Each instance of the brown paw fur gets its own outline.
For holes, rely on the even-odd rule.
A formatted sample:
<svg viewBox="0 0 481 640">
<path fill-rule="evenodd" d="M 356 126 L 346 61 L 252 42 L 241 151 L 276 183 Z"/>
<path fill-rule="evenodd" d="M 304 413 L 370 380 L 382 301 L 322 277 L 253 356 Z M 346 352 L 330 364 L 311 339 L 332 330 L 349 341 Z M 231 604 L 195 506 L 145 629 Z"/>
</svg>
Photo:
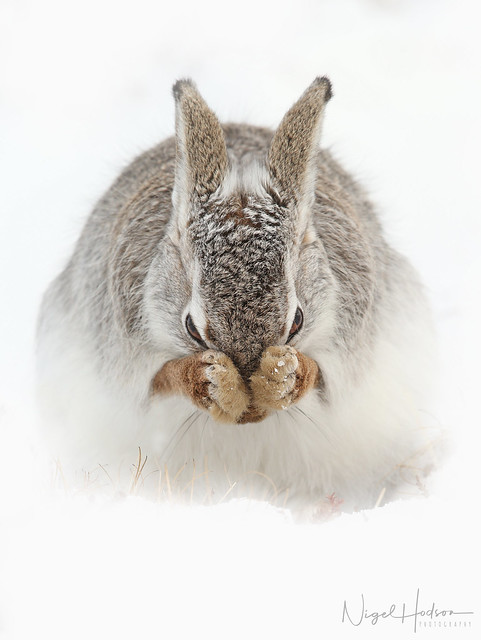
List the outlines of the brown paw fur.
<svg viewBox="0 0 481 640">
<path fill-rule="evenodd" d="M 251 376 L 250 383 L 253 405 L 259 409 L 266 411 L 287 409 L 318 383 L 320 374 L 318 366 L 312 359 L 297 351 L 292 346 L 284 345 L 269 347 L 263 354 L 258 370 Z"/>
<path fill-rule="evenodd" d="M 195 405 L 209 412 L 215 420 L 222 422 L 236 423 L 249 406 L 249 395 L 246 386 L 232 361 L 223 353 L 211 350 L 207 350 L 187 357 L 167 362 L 154 378 L 152 388 L 154 394 L 181 394 L 189 397 Z"/>
<path fill-rule="evenodd" d="M 202 355 L 202 362 L 205 363 L 204 374 L 208 381 L 208 396 L 211 401 L 209 411 L 216 420 L 223 422 L 237 422 L 240 417 L 247 409 L 249 405 L 249 397 L 247 389 L 237 369 L 229 357 L 220 352 L 209 350 Z"/>
</svg>

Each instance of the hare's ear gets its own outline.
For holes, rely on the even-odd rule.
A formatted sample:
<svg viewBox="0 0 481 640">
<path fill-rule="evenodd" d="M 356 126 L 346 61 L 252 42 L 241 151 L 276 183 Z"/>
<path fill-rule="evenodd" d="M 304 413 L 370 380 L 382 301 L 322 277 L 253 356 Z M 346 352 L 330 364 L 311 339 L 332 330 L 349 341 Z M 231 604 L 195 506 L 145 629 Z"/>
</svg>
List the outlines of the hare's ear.
<svg viewBox="0 0 481 640">
<path fill-rule="evenodd" d="M 325 76 L 314 81 L 284 117 L 273 138 L 268 154 L 268 168 L 275 185 L 287 201 L 293 201 L 302 208 L 311 204 L 314 194 L 316 170 L 316 156 L 318 152 L 324 106 L 331 97 L 331 83 Z"/>
<path fill-rule="evenodd" d="M 224 135 L 219 121 L 204 101 L 191 80 L 180 80 L 173 87 L 176 109 L 176 166 L 173 198 L 174 214 L 177 218 L 177 227 L 181 229 L 185 226 L 193 206 L 206 200 L 220 185 L 228 167 L 227 153 Z"/>
</svg>

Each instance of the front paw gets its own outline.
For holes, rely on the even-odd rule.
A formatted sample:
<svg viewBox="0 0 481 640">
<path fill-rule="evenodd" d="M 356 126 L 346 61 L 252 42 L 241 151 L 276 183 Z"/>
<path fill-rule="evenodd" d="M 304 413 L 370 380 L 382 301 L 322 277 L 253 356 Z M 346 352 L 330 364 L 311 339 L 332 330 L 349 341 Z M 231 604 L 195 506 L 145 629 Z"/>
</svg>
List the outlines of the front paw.
<svg viewBox="0 0 481 640">
<path fill-rule="evenodd" d="M 258 370 L 251 376 L 250 383 L 254 406 L 261 410 L 283 410 L 287 409 L 318 383 L 320 376 L 318 365 L 310 358 L 299 352 L 290 345 L 269 347 L 263 354 Z"/>
<path fill-rule="evenodd" d="M 200 354 L 200 362 L 202 366 L 198 369 L 199 377 L 197 386 L 201 393 L 200 403 L 207 409 L 214 419 L 221 422 L 236 423 L 249 406 L 249 397 L 247 388 L 237 369 L 229 357 L 221 352 L 208 350 Z"/>
<path fill-rule="evenodd" d="M 188 397 L 193 404 L 209 412 L 215 420 L 222 422 L 236 423 L 249 407 L 249 391 L 232 361 L 223 353 L 211 350 L 206 350 L 183 358 L 168 361 L 155 376 L 152 382 L 152 391 L 153 395 L 179 394 Z"/>
</svg>

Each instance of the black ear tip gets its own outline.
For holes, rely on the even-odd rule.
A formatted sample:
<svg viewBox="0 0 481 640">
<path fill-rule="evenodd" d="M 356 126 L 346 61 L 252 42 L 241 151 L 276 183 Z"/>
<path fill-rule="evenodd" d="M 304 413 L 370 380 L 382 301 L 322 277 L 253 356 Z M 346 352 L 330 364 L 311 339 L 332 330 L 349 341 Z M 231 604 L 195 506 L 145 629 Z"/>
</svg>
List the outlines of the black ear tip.
<svg viewBox="0 0 481 640">
<path fill-rule="evenodd" d="M 317 77 L 314 82 L 313 85 L 317 87 L 322 87 L 324 91 L 324 98 L 325 102 L 329 101 L 332 97 L 333 94 L 331 81 L 325 76 Z"/>
<path fill-rule="evenodd" d="M 188 88 L 194 88 L 195 90 L 195 85 L 191 79 L 187 78 L 185 79 L 180 79 L 175 82 L 172 88 L 172 92 L 175 100 L 179 100 L 184 92 Z"/>
</svg>

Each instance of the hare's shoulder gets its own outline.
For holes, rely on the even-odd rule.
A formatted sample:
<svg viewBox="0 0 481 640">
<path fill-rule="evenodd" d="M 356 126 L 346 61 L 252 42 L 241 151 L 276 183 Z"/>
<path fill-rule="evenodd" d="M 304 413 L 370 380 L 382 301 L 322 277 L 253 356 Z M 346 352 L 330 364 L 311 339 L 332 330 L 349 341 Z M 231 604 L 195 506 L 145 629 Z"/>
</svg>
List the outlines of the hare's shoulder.
<svg viewBox="0 0 481 640">
<path fill-rule="evenodd" d="M 115 196 L 119 191 L 126 200 L 130 199 L 135 196 L 142 187 L 153 179 L 157 179 L 165 188 L 172 189 L 173 187 L 175 166 L 175 141 L 173 137 L 170 137 L 136 157 L 121 173 L 108 192 Z"/>
<path fill-rule="evenodd" d="M 314 223 L 322 237 L 328 230 L 340 226 L 356 235 L 360 234 L 373 245 L 382 242 L 383 233 L 377 213 L 366 190 L 359 183 L 333 156 L 329 150 L 319 151 L 314 210 Z"/>
</svg>

